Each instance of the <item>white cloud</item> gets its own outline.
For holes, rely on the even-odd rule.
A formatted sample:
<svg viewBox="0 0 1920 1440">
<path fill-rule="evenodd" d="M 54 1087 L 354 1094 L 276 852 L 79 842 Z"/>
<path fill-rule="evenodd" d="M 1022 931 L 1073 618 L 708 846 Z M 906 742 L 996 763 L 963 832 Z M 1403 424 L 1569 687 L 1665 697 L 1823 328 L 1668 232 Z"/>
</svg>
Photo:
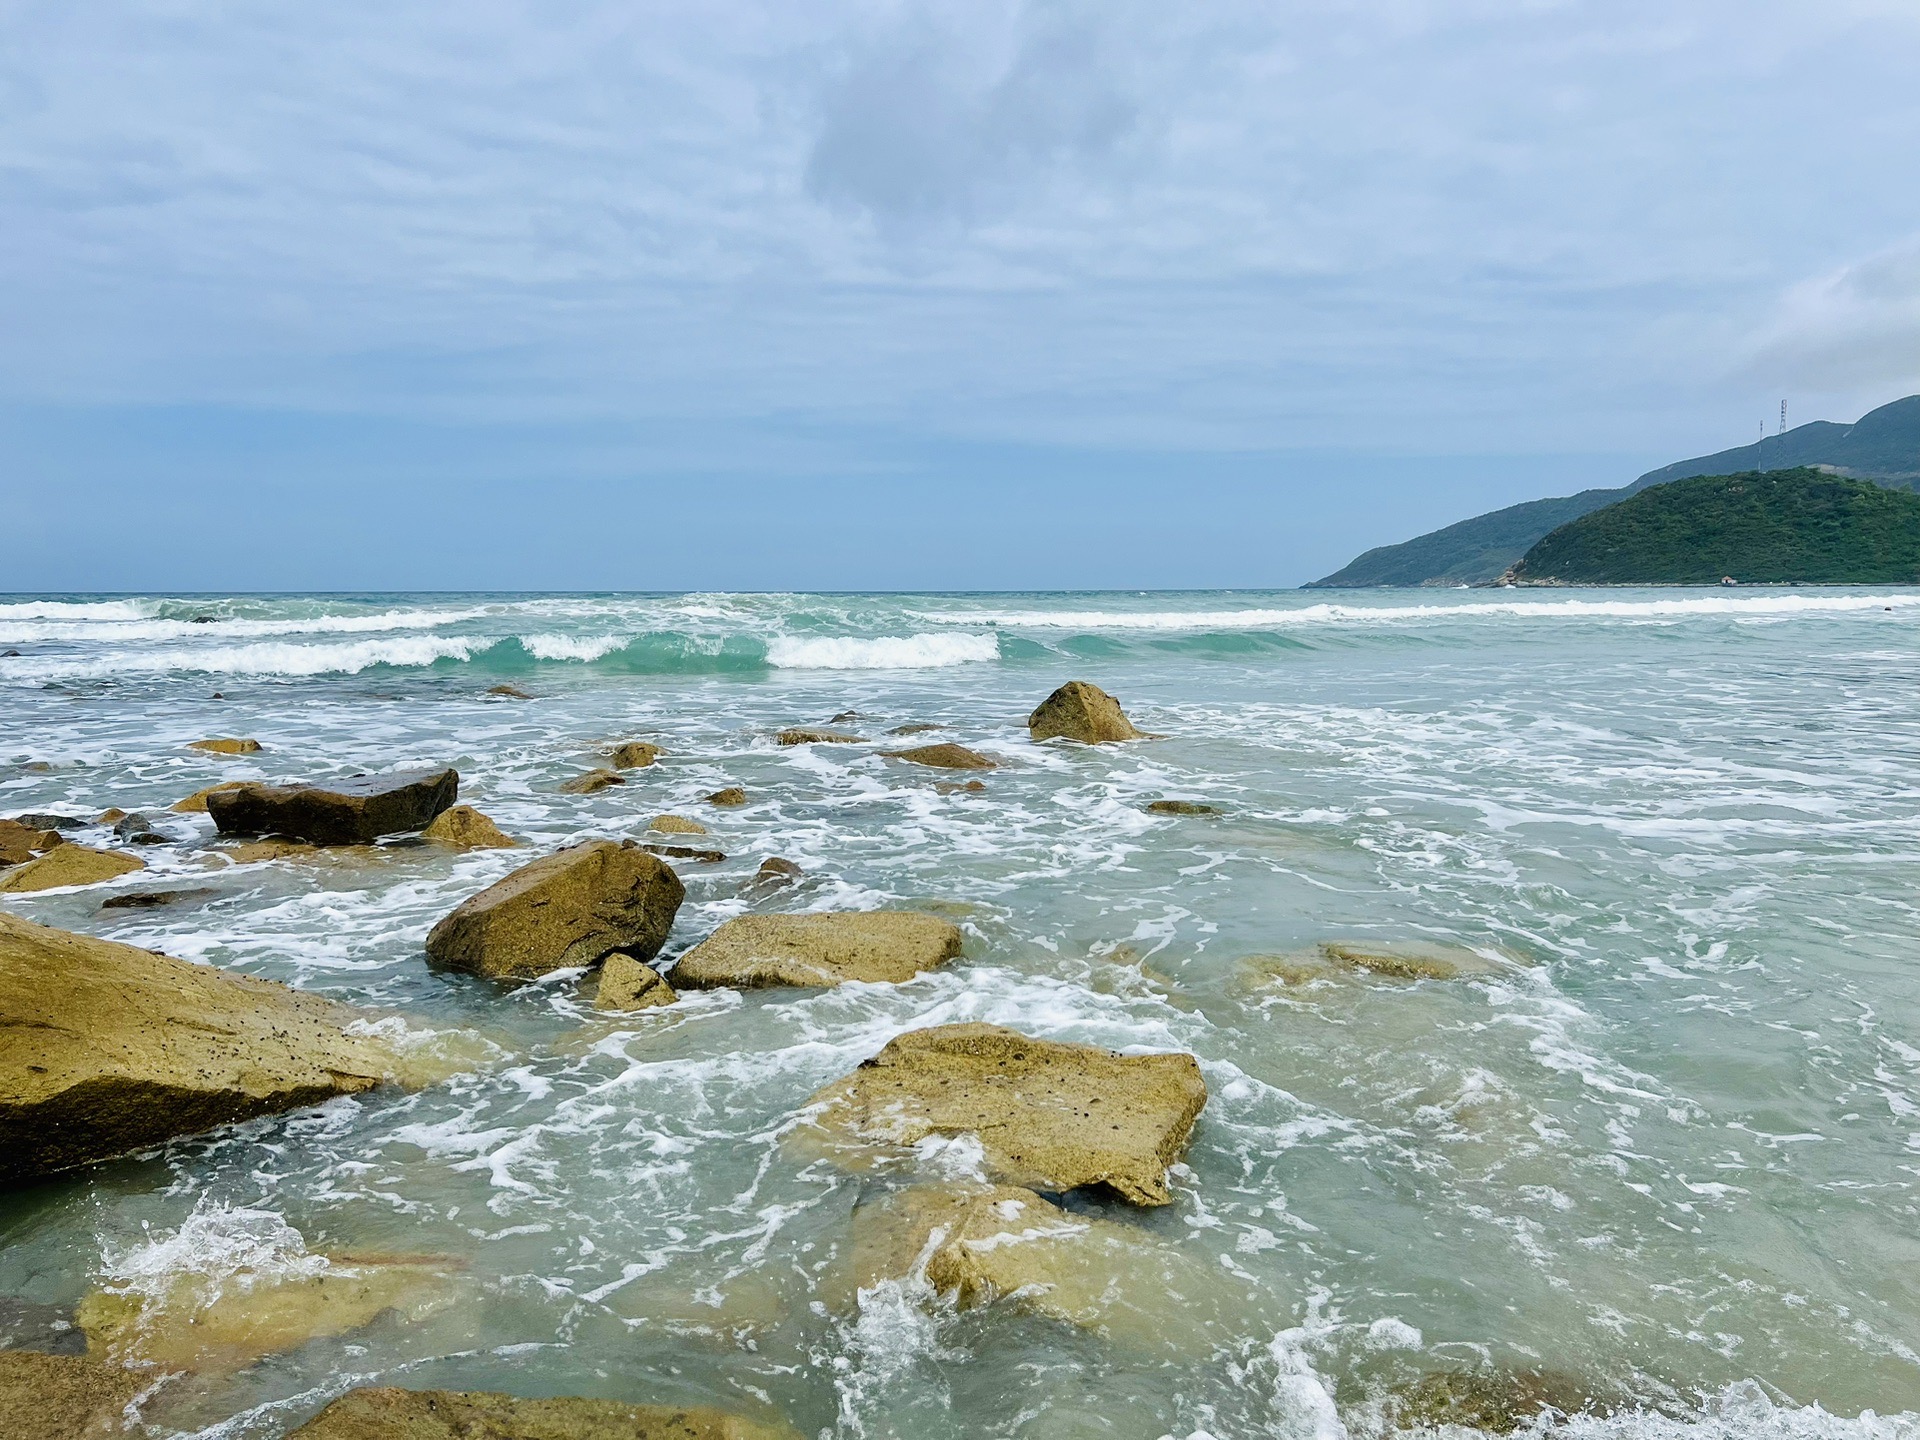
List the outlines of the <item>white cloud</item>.
<svg viewBox="0 0 1920 1440">
<path fill-rule="evenodd" d="M 1749 371 L 1821 393 L 1908 393 L 1920 391 L 1920 233 L 1894 245 L 1791 287 L 1781 300 L 1777 316 L 1768 324 L 1748 363 Z"/>
</svg>

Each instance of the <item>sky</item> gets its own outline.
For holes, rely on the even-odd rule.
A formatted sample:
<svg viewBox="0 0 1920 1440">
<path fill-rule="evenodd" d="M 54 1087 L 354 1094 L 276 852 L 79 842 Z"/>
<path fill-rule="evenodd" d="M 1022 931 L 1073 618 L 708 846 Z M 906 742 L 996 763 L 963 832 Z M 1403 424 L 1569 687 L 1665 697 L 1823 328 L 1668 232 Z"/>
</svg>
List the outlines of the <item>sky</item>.
<svg viewBox="0 0 1920 1440">
<path fill-rule="evenodd" d="M 1779 420 L 1850 419 L 1920 387 L 1920 11 L 1916 0 L 1310 0 L 1177 6 L 1133 0 L 870 0 L 290 5 L 283 0 L 0 0 L 0 590 L 1193 588 L 1294 586 L 1384 544 L 1504 503 L 1630 480 L 1656 464 L 1749 442 Z"/>
</svg>

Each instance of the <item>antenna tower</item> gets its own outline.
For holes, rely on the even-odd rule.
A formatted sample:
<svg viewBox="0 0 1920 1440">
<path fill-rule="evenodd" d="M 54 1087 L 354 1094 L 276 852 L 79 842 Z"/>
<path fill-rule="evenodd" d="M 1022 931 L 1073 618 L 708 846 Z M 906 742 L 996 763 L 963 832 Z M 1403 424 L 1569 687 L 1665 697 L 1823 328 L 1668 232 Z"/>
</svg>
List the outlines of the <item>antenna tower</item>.
<svg viewBox="0 0 1920 1440">
<path fill-rule="evenodd" d="M 1787 401 L 1783 397 L 1780 407 L 1779 433 L 1784 434 L 1787 424 Z"/>
</svg>

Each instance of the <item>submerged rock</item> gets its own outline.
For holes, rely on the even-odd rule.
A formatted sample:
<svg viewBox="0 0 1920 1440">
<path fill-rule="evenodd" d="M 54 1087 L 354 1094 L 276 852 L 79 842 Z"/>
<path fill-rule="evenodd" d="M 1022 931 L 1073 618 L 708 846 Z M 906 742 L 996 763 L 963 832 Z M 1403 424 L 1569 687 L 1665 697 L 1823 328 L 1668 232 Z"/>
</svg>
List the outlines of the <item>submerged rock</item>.
<svg viewBox="0 0 1920 1440">
<path fill-rule="evenodd" d="M 511 684 L 503 683 L 489 688 L 486 693 L 490 696 L 519 700 L 530 700 L 536 697 L 521 689 Z"/>
<path fill-rule="evenodd" d="M 727 860 L 726 854 L 718 850 L 688 846 L 645 843 L 640 847 L 652 854 L 669 858 L 688 859 L 703 863 L 718 863 Z"/>
<path fill-rule="evenodd" d="M 949 782 L 936 784 L 935 789 L 937 793 L 946 794 L 983 792 L 988 788 L 982 781 L 975 779 L 963 783 Z"/>
<path fill-rule="evenodd" d="M 671 868 L 630 841 L 602 840 L 585 842 L 531 862 L 468 899 L 434 926 L 425 945 L 433 965 L 489 977 L 528 979 L 559 969 L 594 965 L 616 951 L 651 960 L 665 941 L 685 890 Z"/>
<path fill-rule="evenodd" d="M 563 793 L 582 795 L 595 793 L 609 787 L 626 785 L 625 777 L 613 770 L 601 768 L 571 778 L 561 784 L 560 789 Z"/>
<path fill-rule="evenodd" d="M 361 1013 L 317 996 L 119 944 L 72 934 L 0 913 L 0 1026 L 9 1038 L 0 1049 L 0 1184 L 17 1183 L 218 1126 L 370 1089 L 395 1076 L 397 1058 L 382 1041 L 346 1033 Z"/>
<path fill-rule="evenodd" d="M 1151 802 L 1144 808 L 1149 814 L 1182 816 L 1217 816 L 1222 812 L 1215 806 L 1201 802 L 1176 799 L 1164 799 Z"/>
<path fill-rule="evenodd" d="M 1417 941 L 1355 943 L 1331 942 L 1320 945 L 1320 953 L 1336 965 L 1396 979 L 1453 979 L 1473 975 L 1500 973 L 1505 967 L 1464 946 Z"/>
<path fill-rule="evenodd" d="M 263 839 L 243 842 L 221 847 L 216 852 L 236 865 L 242 865 L 281 860 L 311 860 L 320 858 L 324 853 L 321 847 L 300 840 L 271 836 Z"/>
<path fill-rule="evenodd" d="M 845 744 L 862 743 L 862 737 L 832 730 L 798 727 L 781 730 L 775 738 L 780 746 L 793 746 L 820 743 Z"/>
<path fill-rule="evenodd" d="M 173 804 L 170 808 L 174 813 L 209 813 L 209 797 L 215 794 L 238 790 L 248 782 L 228 781 L 201 789 Z"/>
<path fill-rule="evenodd" d="M 729 786 L 708 794 L 705 798 L 707 803 L 720 807 L 738 807 L 748 803 L 749 797 L 742 787 Z"/>
<path fill-rule="evenodd" d="M 151 1378 L 97 1358 L 0 1349 L 0 1436 L 12 1440 L 100 1440 L 128 1433 L 124 1410 L 153 1382 Z"/>
<path fill-rule="evenodd" d="M 116 851 L 105 851 L 65 842 L 0 875 L 0 893 L 20 893 L 93 884 L 145 869 L 145 862 L 136 857 Z"/>
<path fill-rule="evenodd" d="M 386 834 L 421 830 L 457 800 L 459 772 L 450 768 L 436 771 L 417 770 L 356 777 L 326 785 L 280 786 L 246 782 L 231 790 L 215 790 L 206 796 L 208 810 L 221 834 L 280 834 L 322 845 L 366 844 Z"/>
<path fill-rule="evenodd" d="M 188 743 L 188 748 L 208 753 L 226 755 L 239 755 L 260 753 L 263 747 L 257 739 L 246 738 L 223 737 L 206 739 Z"/>
<path fill-rule="evenodd" d="M 630 741 L 617 745 L 608 751 L 609 764 L 617 770 L 645 768 L 652 765 L 664 752 L 659 746 L 643 741 Z"/>
<path fill-rule="evenodd" d="M 1497 1434 L 1509 1434 L 1532 1425 L 1544 1412 L 1552 1419 L 1600 1409 L 1596 1398 L 1576 1378 L 1555 1372 L 1455 1371 L 1430 1374 L 1395 1394 L 1389 1405 L 1396 1428 L 1409 1429 L 1454 1426 Z"/>
<path fill-rule="evenodd" d="M 793 883 L 804 876 L 804 872 L 798 864 L 782 857 L 773 856 L 763 860 L 753 879 L 753 884 L 770 887 L 782 886 Z"/>
<path fill-rule="evenodd" d="M 823 987 L 849 982 L 900 983 L 959 955 L 963 938 L 958 926 L 933 916 L 912 912 L 849 912 L 788 915 L 747 915 L 726 921 L 715 933 L 681 957 L 671 972 L 675 984 L 696 988 L 750 988 L 777 985 Z"/>
<path fill-rule="evenodd" d="M 945 729 L 943 725 L 925 722 L 910 722 L 891 728 L 887 733 L 897 736 L 907 736 Z"/>
<path fill-rule="evenodd" d="M 601 970 L 595 1001 L 596 1008 L 603 1011 L 628 1011 L 670 1005 L 678 1001 L 678 996 L 670 984 L 654 969 L 629 955 L 616 953 L 608 958 Z"/>
<path fill-rule="evenodd" d="M 814 1122 L 831 1140 L 910 1147 L 928 1136 L 976 1135 L 996 1176 L 1008 1183 L 1055 1192 L 1102 1184 L 1136 1205 L 1168 1204 L 1167 1169 L 1183 1152 L 1208 1094 L 1194 1056 L 1178 1052 L 1126 1057 L 1096 1047 L 1039 1040 L 999 1026 L 969 1023 L 906 1032 L 848 1076 L 818 1091 L 808 1103 L 822 1108 Z"/>
<path fill-rule="evenodd" d="M 373 1387 L 351 1390 L 293 1433 L 288 1440 L 798 1440 L 797 1433 L 781 1423 L 762 1423 L 712 1408 L 636 1405 L 618 1401 L 566 1397 L 529 1399 L 488 1392 L 417 1391 Z"/>
<path fill-rule="evenodd" d="M 168 837 L 154 829 L 144 815 L 136 812 L 124 815 L 113 825 L 115 836 L 123 843 L 147 845 L 168 843 Z"/>
<path fill-rule="evenodd" d="M 882 752 L 885 756 L 935 768 L 975 770 L 998 768 L 996 762 L 965 747 L 952 743 L 937 743 L 898 751 Z"/>
<path fill-rule="evenodd" d="M 1098 687 L 1084 681 L 1071 681 L 1054 691 L 1027 719 L 1031 736 L 1034 741 L 1063 737 L 1089 744 L 1118 742 L 1148 737 L 1134 727 L 1115 698 Z"/>
<path fill-rule="evenodd" d="M 518 848 L 521 843 L 503 833 L 491 819 L 471 806 L 458 804 L 442 812 L 421 832 L 424 839 L 463 849 Z"/>
<path fill-rule="evenodd" d="M 703 835 L 708 833 L 706 827 L 691 819 L 673 814 L 663 814 L 652 818 L 648 829 L 662 833 L 698 834 Z"/>
<path fill-rule="evenodd" d="M 12 817 L 15 823 L 37 831 L 59 831 L 85 829 L 89 823 L 85 818 L 53 812 L 28 812 Z"/>
<path fill-rule="evenodd" d="M 202 901 L 217 896 L 219 891 L 212 888 L 190 888 L 170 891 L 144 891 L 112 896 L 101 903 L 102 910 L 128 909 L 149 909 Z"/>
</svg>

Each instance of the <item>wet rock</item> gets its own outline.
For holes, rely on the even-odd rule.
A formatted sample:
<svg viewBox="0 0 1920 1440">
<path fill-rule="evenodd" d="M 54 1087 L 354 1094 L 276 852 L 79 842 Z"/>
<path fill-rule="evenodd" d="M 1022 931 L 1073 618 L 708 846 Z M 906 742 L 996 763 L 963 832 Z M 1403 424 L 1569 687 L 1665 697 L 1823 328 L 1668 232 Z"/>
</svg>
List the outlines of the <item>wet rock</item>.
<svg viewBox="0 0 1920 1440">
<path fill-rule="evenodd" d="M 77 1355 L 59 1355 L 17 1350 L 0 1350 L 0 1435 L 10 1440 L 102 1440 L 127 1433 L 124 1411 L 152 1383 L 152 1379 L 109 1362 Z"/>
<path fill-rule="evenodd" d="M 673 814 L 662 814 L 650 820 L 649 829 L 662 833 L 697 834 L 708 834 L 706 827 L 691 819 Z"/>
<path fill-rule="evenodd" d="M 70 1306 L 37 1303 L 10 1296 L 0 1296 L 0 1350 L 20 1349 L 63 1354 L 79 1354 L 85 1351 L 85 1335 L 73 1323 L 73 1312 Z M 8 1433 L 0 1426 L 0 1436 Z"/>
<path fill-rule="evenodd" d="M 593 770 L 563 782 L 559 788 L 564 793 L 580 795 L 592 794 L 609 787 L 625 785 L 627 780 L 622 775 L 613 770 L 601 768 Z"/>
<path fill-rule="evenodd" d="M 90 823 L 83 817 L 51 812 L 27 812 L 12 817 L 14 823 L 36 831 L 63 831 L 84 829 Z"/>
<path fill-rule="evenodd" d="M 366 844 L 386 834 L 421 830 L 456 801 L 459 779 L 457 770 L 417 770 L 362 776 L 325 785 L 290 786 L 244 783 L 232 790 L 215 790 L 206 797 L 208 810 L 221 834 L 280 834 L 322 845 Z"/>
<path fill-rule="evenodd" d="M 0 865 L 15 865 L 27 863 L 35 854 L 45 852 L 65 842 L 58 831 L 33 828 L 14 820 L 0 820 Z"/>
<path fill-rule="evenodd" d="M 1147 813 L 1160 815 L 1181 816 L 1218 816 L 1221 812 L 1217 807 L 1201 802 L 1176 799 L 1164 799 L 1151 802 L 1145 807 Z"/>
<path fill-rule="evenodd" d="M 263 748 L 258 740 L 250 738 L 223 737 L 211 738 L 189 743 L 188 748 L 208 753 L 224 755 L 242 755 L 259 753 Z"/>
<path fill-rule="evenodd" d="M 712 935 L 681 957 L 672 970 L 673 981 L 683 988 L 749 988 L 779 985 L 823 988 L 847 982 L 900 983 L 949 961 L 960 953 L 963 937 L 958 927 L 933 915 L 893 911 L 739 916 L 724 923 Z"/>
<path fill-rule="evenodd" d="M 881 752 L 887 756 L 934 768 L 970 770 L 997 769 L 996 762 L 965 747 L 951 743 L 937 743 L 899 751 Z"/>
<path fill-rule="evenodd" d="M 9 648 L 0 654 L 0 658 L 18 658 L 23 654 L 18 648 Z"/>
<path fill-rule="evenodd" d="M 424 839 L 463 849 L 517 848 L 520 843 L 502 832 L 489 817 L 468 805 L 460 804 L 445 810 L 428 825 L 422 833 Z"/>
<path fill-rule="evenodd" d="M 32 761 L 23 763 L 19 767 L 21 773 L 30 774 L 53 774 L 57 767 L 53 763 L 46 761 Z"/>
<path fill-rule="evenodd" d="M 193 624 L 210 624 L 217 623 L 220 617 L 212 614 L 199 614 L 192 617 L 189 622 Z"/>
<path fill-rule="evenodd" d="M 744 789 L 736 786 L 730 786 L 708 794 L 705 798 L 707 803 L 720 807 L 738 807 L 748 803 L 749 798 Z"/>
<path fill-rule="evenodd" d="M 797 1433 L 781 1423 L 762 1423 L 716 1409 L 638 1405 L 617 1401 L 577 1398 L 526 1399 L 488 1392 L 415 1391 L 386 1388 L 362 1388 L 349 1392 L 295 1432 L 288 1440 L 798 1440 Z"/>
<path fill-rule="evenodd" d="M 865 718 L 859 711 L 849 709 L 830 717 L 829 724 L 841 724 L 852 723 Z"/>
<path fill-rule="evenodd" d="M 220 893 L 217 889 L 203 887 L 166 891 L 143 891 L 117 895 L 104 900 L 101 905 L 101 910 L 136 909 L 148 909 L 200 902 L 216 897 Z"/>
<path fill-rule="evenodd" d="M 373 1088 L 399 1072 L 396 1057 L 382 1041 L 345 1033 L 361 1012 L 285 986 L 35 924 L 0 912 L 0 1027 L 9 1037 L 0 1050 L 0 1185 L 13 1184 L 214 1127 Z"/>
<path fill-rule="evenodd" d="M 169 808 L 176 813 L 209 813 L 209 797 L 215 794 L 238 790 L 247 782 L 230 781 L 221 783 L 199 790 L 175 803 Z"/>
<path fill-rule="evenodd" d="M 1034 741 L 1063 737 L 1089 744 L 1119 742 L 1147 737 L 1133 726 L 1114 697 L 1098 687 L 1084 681 L 1070 681 L 1051 694 L 1027 719 L 1031 736 Z"/>
<path fill-rule="evenodd" d="M 995 1025 L 968 1023 L 906 1032 L 848 1076 L 818 1091 L 808 1105 L 822 1107 L 814 1123 L 830 1141 L 909 1147 L 930 1136 L 976 1135 L 994 1174 L 1007 1183 L 1054 1193 L 1099 1184 L 1138 1205 L 1161 1205 L 1171 1200 L 1165 1172 L 1182 1154 L 1208 1093 L 1193 1055 L 1166 1053 L 1127 1057 L 1094 1047 L 1040 1040 Z"/>
<path fill-rule="evenodd" d="M 222 847 L 218 852 L 236 866 L 282 860 L 309 860 L 319 858 L 323 853 L 322 848 L 304 841 L 283 837 L 268 837 Z"/>
<path fill-rule="evenodd" d="M 644 741 L 629 741 L 614 747 L 608 752 L 609 764 L 616 770 L 636 769 L 651 766 L 664 752 L 660 747 Z"/>
<path fill-rule="evenodd" d="M 534 696 L 514 685 L 503 683 L 489 688 L 486 693 L 490 696 L 519 700 L 532 700 Z"/>
<path fill-rule="evenodd" d="M 75 1316 L 87 1338 L 90 1355 L 166 1371 L 232 1372 L 269 1355 L 288 1353 L 316 1339 L 351 1334 L 394 1309 L 420 1314 L 445 1297 L 447 1262 L 439 1258 L 361 1256 L 348 1260 L 300 1252 L 291 1264 L 218 1277 L 182 1270 L 151 1288 L 98 1288 L 82 1299 Z"/>
<path fill-rule="evenodd" d="M 717 863 L 725 861 L 727 857 L 723 851 L 684 846 L 645 843 L 640 846 L 649 853 L 664 857 L 694 860 L 703 863 Z"/>
<path fill-rule="evenodd" d="M 897 736 L 907 736 L 939 730 L 947 727 L 935 723 L 919 722 L 911 722 L 891 728 L 888 733 Z"/>
<path fill-rule="evenodd" d="M 124 818 L 129 813 L 117 807 L 110 807 L 96 816 L 94 822 L 96 824 L 112 825 Z"/>
<path fill-rule="evenodd" d="M 66 842 L 54 847 L 38 857 L 0 873 L 0 893 L 23 893 L 99 883 L 147 868 L 144 862 L 134 856 L 115 851 L 105 851 Z"/>
<path fill-rule="evenodd" d="M 594 840 L 533 861 L 465 901 L 433 927 L 425 944 L 429 960 L 436 966 L 490 977 L 528 979 L 559 969 L 594 965 L 616 951 L 649 961 L 665 942 L 685 889 L 671 868 L 630 841 Z"/>
<path fill-rule="evenodd" d="M 780 746 L 794 746 L 806 744 L 825 743 L 841 744 L 862 743 L 861 737 L 833 730 L 805 728 L 789 728 L 779 732 L 775 739 Z"/>
<path fill-rule="evenodd" d="M 951 782 L 939 783 L 934 786 L 937 793 L 948 794 L 979 792 L 985 792 L 987 787 L 982 781 L 975 779 L 963 783 Z"/>
<path fill-rule="evenodd" d="M 1551 1420 L 1601 1408 L 1596 1398 L 1571 1376 L 1550 1372 L 1459 1371 L 1430 1374 L 1395 1394 L 1389 1405 L 1396 1427 L 1405 1429 L 1453 1426 L 1506 1435 L 1531 1426 L 1545 1411 Z"/>
<path fill-rule="evenodd" d="M 679 998 L 669 983 L 654 969 L 626 954 L 611 955 L 602 968 L 595 998 L 595 1008 L 605 1011 L 628 1011 L 674 1004 Z"/>
<path fill-rule="evenodd" d="M 144 815 L 137 812 L 121 816 L 113 825 L 115 837 L 123 844 L 147 845 L 168 843 L 168 837 L 154 829 Z"/>
<path fill-rule="evenodd" d="M 1415 941 L 1411 942 L 1328 943 L 1320 945 L 1320 953 L 1336 965 L 1390 978 L 1410 980 L 1446 980 L 1471 975 L 1498 973 L 1505 968 L 1465 947 Z"/>
<path fill-rule="evenodd" d="M 791 884 L 802 878 L 804 872 L 798 864 L 784 858 L 775 856 L 764 859 L 756 872 L 753 883 L 770 888 Z"/>
</svg>

